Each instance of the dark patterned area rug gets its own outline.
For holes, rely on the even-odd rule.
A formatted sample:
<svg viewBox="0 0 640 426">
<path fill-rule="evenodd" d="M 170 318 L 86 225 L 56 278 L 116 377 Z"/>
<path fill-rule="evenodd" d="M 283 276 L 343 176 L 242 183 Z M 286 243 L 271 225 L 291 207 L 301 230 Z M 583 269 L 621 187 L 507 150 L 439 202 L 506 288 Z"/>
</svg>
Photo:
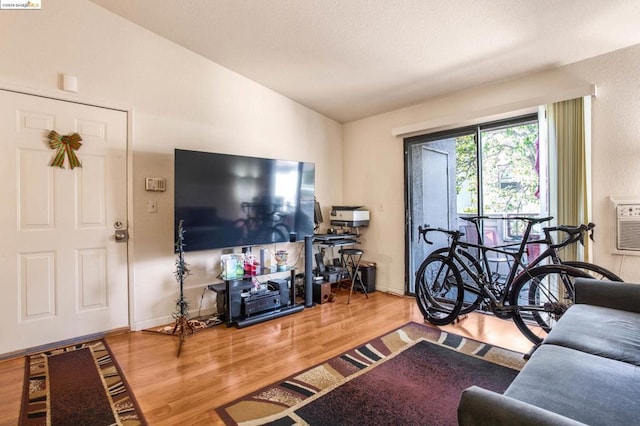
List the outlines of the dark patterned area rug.
<svg viewBox="0 0 640 426">
<path fill-rule="evenodd" d="M 226 425 L 358 425 L 373 424 L 440 425 L 457 425 L 457 407 L 461 392 L 473 384 L 502 393 L 525 363 L 522 354 L 469 339 L 418 323 L 409 323 L 399 329 L 368 342 L 322 364 L 296 374 L 216 409 Z"/>
<path fill-rule="evenodd" d="M 25 426 L 40 425 L 90 425 L 94 426 L 107 425 L 147 425 L 144 417 L 119 367 L 104 340 L 99 340 L 44 352 L 26 357 L 25 380 L 20 419 L 20 424 Z"/>
</svg>

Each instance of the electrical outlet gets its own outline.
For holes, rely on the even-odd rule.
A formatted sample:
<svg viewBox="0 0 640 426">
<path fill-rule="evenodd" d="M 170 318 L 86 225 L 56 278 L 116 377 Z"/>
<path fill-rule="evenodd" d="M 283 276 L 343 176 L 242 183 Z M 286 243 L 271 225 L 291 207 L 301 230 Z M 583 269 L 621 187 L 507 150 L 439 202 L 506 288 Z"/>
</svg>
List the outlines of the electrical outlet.
<svg viewBox="0 0 640 426">
<path fill-rule="evenodd" d="M 148 203 L 148 207 L 147 209 L 148 213 L 156 213 L 157 211 L 157 202 L 154 200 L 149 200 Z"/>
</svg>

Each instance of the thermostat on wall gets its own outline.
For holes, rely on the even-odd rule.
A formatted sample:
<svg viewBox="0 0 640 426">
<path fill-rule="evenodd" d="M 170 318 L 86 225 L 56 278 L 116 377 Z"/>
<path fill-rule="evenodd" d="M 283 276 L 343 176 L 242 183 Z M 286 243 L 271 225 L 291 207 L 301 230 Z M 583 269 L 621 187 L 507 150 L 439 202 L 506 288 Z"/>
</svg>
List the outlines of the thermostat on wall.
<svg viewBox="0 0 640 426">
<path fill-rule="evenodd" d="M 145 186 L 145 190 L 148 191 L 159 191 L 164 192 L 166 189 L 166 179 L 162 178 L 146 178 Z"/>
</svg>

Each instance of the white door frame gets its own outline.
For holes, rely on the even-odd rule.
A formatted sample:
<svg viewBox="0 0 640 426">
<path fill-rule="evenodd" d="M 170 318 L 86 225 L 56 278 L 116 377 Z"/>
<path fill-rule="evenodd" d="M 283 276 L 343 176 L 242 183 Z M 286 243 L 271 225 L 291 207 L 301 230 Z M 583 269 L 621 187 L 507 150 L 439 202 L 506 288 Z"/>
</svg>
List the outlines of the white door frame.
<svg viewBox="0 0 640 426">
<path fill-rule="evenodd" d="M 23 86 L 1 81 L 0 82 L 0 90 L 4 90 L 21 94 L 41 97 L 55 100 L 120 111 L 126 113 L 127 121 L 126 154 L 126 212 L 129 237 L 127 244 L 127 277 L 128 299 L 128 324 L 129 328 L 136 323 L 135 314 L 135 287 L 133 284 L 133 272 L 134 258 L 133 241 L 132 236 L 134 232 L 133 213 L 133 189 L 132 178 L 133 168 L 132 149 L 131 149 L 133 137 L 133 119 L 134 111 L 131 107 L 115 102 L 86 98 L 76 95 L 68 94 L 62 91 L 56 91 Z"/>
</svg>

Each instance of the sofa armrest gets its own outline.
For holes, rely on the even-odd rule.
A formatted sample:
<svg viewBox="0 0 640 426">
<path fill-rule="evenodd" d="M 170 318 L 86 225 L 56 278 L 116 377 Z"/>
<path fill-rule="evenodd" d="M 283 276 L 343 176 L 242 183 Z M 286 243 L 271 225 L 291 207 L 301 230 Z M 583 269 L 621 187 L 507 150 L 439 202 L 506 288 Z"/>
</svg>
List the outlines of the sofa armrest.
<svg viewBox="0 0 640 426">
<path fill-rule="evenodd" d="M 463 391 L 458 409 L 458 424 L 464 426 L 510 426 L 516 424 L 520 426 L 576 426 L 584 424 L 561 415 L 527 403 L 522 401 L 499 394 L 476 386 L 472 386 Z"/>
<path fill-rule="evenodd" d="M 575 282 L 575 303 L 592 305 L 640 313 L 640 284 L 604 281 L 600 280 L 583 278 L 577 278 Z"/>
</svg>

